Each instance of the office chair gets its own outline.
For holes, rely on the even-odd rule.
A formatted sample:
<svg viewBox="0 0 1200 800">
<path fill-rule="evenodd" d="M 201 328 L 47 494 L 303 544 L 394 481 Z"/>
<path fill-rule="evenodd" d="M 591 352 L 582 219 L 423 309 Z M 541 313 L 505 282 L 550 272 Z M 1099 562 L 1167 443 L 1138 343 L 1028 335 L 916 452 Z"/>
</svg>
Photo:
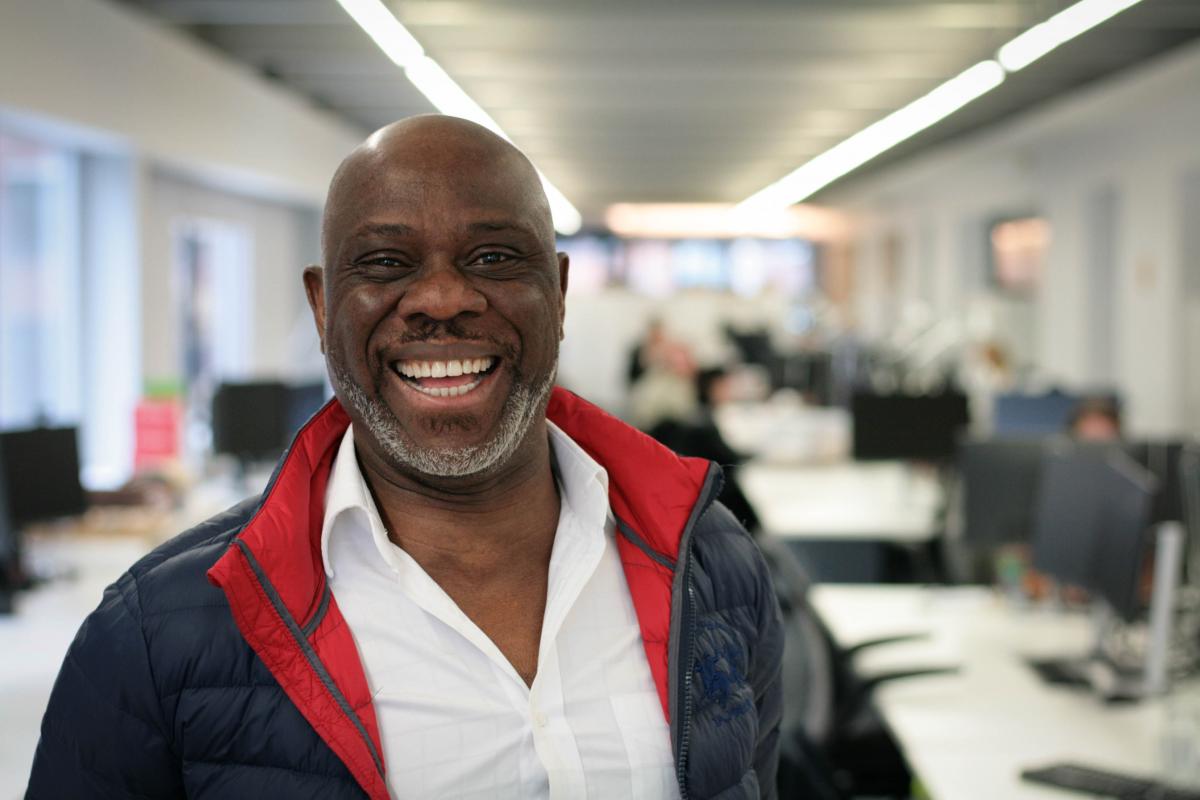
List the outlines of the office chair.
<svg viewBox="0 0 1200 800">
<path fill-rule="evenodd" d="M 818 800 L 840 800 L 861 794 L 907 798 L 911 787 L 911 772 L 869 701 L 876 686 L 897 679 L 952 673 L 955 669 L 921 667 L 860 677 L 853 664 L 856 654 L 873 647 L 924 638 L 923 634 L 904 634 L 865 641 L 848 648 L 839 647 L 807 599 L 811 582 L 805 569 L 785 542 L 764 537 L 757 541 L 769 567 L 782 612 L 785 638 L 782 679 L 784 702 L 781 729 L 781 757 L 778 782 L 780 798 L 814 798 Z"/>
</svg>

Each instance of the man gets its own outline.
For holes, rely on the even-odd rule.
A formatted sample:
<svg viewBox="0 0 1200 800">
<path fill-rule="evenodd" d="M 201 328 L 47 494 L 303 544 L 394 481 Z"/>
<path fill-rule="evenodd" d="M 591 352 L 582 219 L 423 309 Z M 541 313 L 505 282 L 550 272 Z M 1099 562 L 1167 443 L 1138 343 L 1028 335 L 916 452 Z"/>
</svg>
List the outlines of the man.
<svg viewBox="0 0 1200 800">
<path fill-rule="evenodd" d="M 28 795 L 32 798 L 630 797 L 749 797 L 773 793 L 780 711 L 778 609 L 761 559 L 749 537 L 713 498 L 721 483 L 716 465 L 678 457 L 554 384 L 569 262 L 556 251 L 548 207 L 535 171 L 523 155 L 487 130 L 459 119 L 431 116 L 406 120 L 378 131 L 342 164 L 331 184 L 323 227 L 324 269 L 307 269 L 304 280 L 337 397 L 302 428 L 264 493 L 154 550 L 110 588 L 69 651 L 45 716 Z"/>
</svg>

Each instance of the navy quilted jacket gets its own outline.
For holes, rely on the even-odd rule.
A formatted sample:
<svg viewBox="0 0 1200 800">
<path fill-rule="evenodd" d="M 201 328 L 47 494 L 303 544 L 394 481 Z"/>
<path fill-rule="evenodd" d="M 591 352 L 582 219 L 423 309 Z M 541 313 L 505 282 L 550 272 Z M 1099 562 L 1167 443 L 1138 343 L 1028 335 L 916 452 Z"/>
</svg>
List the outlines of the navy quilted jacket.
<svg viewBox="0 0 1200 800">
<path fill-rule="evenodd" d="M 264 493 L 159 546 L 108 588 L 99 607 L 86 619 L 65 659 L 43 721 L 27 797 L 35 800 L 199 798 L 219 800 L 387 798 L 386 774 L 370 692 L 352 638 L 324 579 L 319 544 L 325 484 L 347 417 L 334 401 L 303 428 Z M 751 539 L 715 498 L 721 480 L 717 466 L 679 457 L 570 393 L 555 389 L 547 415 L 610 472 L 610 503 L 618 522 L 618 548 L 671 735 L 683 798 L 742 798 L 774 795 L 781 707 L 779 672 L 782 642 L 776 601 L 764 563 Z"/>
</svg>

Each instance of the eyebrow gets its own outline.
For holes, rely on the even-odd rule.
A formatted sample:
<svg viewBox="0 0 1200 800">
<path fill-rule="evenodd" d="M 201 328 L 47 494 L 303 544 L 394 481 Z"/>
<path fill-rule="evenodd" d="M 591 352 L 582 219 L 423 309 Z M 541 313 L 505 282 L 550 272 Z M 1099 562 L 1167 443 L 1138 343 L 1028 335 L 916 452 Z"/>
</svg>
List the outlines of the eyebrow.
<svg viewBox="0 0 1200 800">
<path fill-rule="evenodd" d="M 521 233 L 530 233 L 530 231 L 526 226 L 511 222 L 496 222 L 483 221 L 473 223 L 467 226 L 468 231 L 475 233 L 486 233 L 511 231 Z"/>
<path fill-rule="evenodd" d="M 404 237 L 413 235 L 416 231 L 410 226 L 397 223 L 365 223 L 357 228 L 353 233 L 352 238 L 375 236 L 387 238 L 394 237 Z"/>
</svg>

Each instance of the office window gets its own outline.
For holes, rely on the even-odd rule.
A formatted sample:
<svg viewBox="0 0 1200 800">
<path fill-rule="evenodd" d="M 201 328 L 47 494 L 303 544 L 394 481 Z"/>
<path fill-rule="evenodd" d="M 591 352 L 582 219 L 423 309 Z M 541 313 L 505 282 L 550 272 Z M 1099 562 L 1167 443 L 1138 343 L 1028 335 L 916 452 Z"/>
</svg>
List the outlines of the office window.
<svg viewBox="0 0 1200 800">
<path fill-rule="evenodd" d="M 75 153 L 0 130 L 0 428 L 23 427 L 39 423 L 76 423 L 81 412 L 79 210 L 79 159 Z"/>
<path fill-rule="evenodd" d="M 638 294 L 652 298 L 667 298 L 679 291 L 695 288 L 734 292 L 751 298 L 765 291 L 780 293 L 787 298 L 802 298 L 817 288 L 817 266 L 814 247 L 810 242 L 797 239 L 775 240 L 745 238 L 733 240 L 705 239 L 663 240 L 637 239 L 610 239 L 588 236 L 559 239 L 558 245 L 571 256 L 570 289 L 577 294 L 590 294 L 606 287 L 623 285 Z"/>
<path fill-rule="evenodd" d="M 569 256 L 569 271 L 568 290 L 575 295 L 595 293 L 605 288 L 613 280 L 614 264 L 614 241 L 605 237 L 585 235 L 560 239 L 558 243 L 560 250 Z"/>
<path fill-rule="evenodd" d="M 672 284 L 678 289 L 697 288 L 723 289 L 728 287 L 729 281 L 727 261 L 725 257 L 727 248 L 726 243 L 722 241 L 693 239 L 677 241 L 671 247 Z"/>
</svg>

